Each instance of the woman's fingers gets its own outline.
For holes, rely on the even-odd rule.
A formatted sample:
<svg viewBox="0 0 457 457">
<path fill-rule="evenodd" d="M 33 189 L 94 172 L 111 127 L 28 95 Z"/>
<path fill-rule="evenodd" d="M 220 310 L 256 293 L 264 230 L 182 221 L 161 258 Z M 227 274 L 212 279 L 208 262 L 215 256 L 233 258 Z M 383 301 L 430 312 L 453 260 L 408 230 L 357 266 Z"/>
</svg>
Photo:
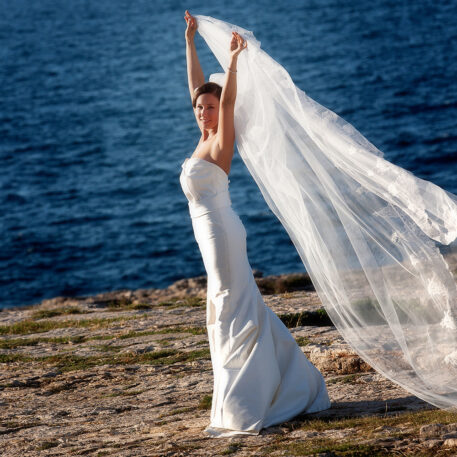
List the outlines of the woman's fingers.
<svg viewBox="0 0 457 457">
<path fill-rule="evenodd" d="M 238 32 L 232 31 L 231 47 L 231 51 L 237 54 L 247 47 L 247 40 L 244 39 Z"/>
<path fill-rule="evenodd" d="M 195 19 L 190 14 L 187 9 L 185 12 L 185 16 L 184 17 L 187 23 L 191 22 Z"/>
<path fill-rule="evenodd" d="M 192 27 L 196 26 L 196 22 L 195 18 L 186 16 L 184 16 L 185 19 L 188 26 L 192 28 Z"/>
<path fill-rule="evenodd" d="M 245 41 L 242 37 L 238 32 L 233 31 L 234 36 L 231 38 L 236 38 L 239 42 L 243 43 Z"/>
</svg>

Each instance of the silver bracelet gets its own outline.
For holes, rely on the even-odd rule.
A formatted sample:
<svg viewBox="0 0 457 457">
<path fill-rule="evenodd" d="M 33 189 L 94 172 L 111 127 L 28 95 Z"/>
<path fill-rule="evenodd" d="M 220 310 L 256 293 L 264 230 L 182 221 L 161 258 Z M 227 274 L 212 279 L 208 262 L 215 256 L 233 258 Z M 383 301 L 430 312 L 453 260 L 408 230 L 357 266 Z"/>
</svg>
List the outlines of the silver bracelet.
<svg viewBox="0 0 457 457">
<path fill-rule="evenodd" d="M 237 73 L 237 71 L 234 71 L 227 67 L 227 70 L 231 72 L 232 73 Z"/>
</svg>

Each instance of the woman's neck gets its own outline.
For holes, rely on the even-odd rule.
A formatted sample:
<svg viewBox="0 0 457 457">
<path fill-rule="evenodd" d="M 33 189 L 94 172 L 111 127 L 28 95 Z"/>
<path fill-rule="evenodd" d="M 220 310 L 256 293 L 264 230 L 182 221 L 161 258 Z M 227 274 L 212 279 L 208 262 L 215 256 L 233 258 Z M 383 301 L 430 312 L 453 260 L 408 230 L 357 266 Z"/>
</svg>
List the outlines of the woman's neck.
<svg viewBox="0 0 457 457">
<path fill-rule="evenodd" d="M 217 128 L 215 129 L 207 130 L 203 130 L 202 135 L 202 141 L 205 141 L 210 140 L 216 136 L 217 132 Z"/>
</svg>

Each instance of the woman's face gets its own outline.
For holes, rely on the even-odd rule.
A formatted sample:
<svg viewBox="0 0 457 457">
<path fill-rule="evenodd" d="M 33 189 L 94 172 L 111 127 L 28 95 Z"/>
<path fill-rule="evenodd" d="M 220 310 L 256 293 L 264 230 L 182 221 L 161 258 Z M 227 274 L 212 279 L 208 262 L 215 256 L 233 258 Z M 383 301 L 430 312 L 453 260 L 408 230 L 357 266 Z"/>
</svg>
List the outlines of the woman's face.
<svg viewBox="0 0 457 457">
<path fill-rule="evenodd" d="M 204 93 L 197 98 L 195 110 L 194 110 L 198 125 L 203 129 L 209 130 L 213 129 L 217 129 L 219 112 L 219 99 L 214 95 L 210 93 Z"/>
</svg>

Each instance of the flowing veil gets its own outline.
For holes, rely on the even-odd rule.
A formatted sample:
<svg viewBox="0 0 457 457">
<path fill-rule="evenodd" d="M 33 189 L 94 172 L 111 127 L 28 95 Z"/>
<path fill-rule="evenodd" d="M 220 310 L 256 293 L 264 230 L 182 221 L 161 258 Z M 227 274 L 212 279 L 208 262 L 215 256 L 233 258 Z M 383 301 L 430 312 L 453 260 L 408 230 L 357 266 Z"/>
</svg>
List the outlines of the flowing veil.
<svg viewBox="0 0 457 457">
<path fill-rule="evenodd" d="M 376 370 L 418 397 L 440 408 L 450 410 L 457 407 L 457 289 L 452 270 L 457 266 L 444 257 L 439 248 L 452 243 L 457 238 L 457 196 L 384 159 L 382 152 L 346 121 L 310 98 L 294 84 L 286 70 L 262 50 L 252 32 L 235 25 L 208 16 L 196 15 L 199 32 L 223 68 L 227 68 L 229 61 L 228 45 L 233 31 L 240 33 L 248 42 L 248 47 L 239 55 L 235 115 L 236 142 L 241 157 L 261 191 L 269 207 L 282 223 L 295 246 L 326 310 L 338 330 L 351 347 Z M 210 80 L 223 85 L 224 73 L 211 74 Z"/>
</svg>

